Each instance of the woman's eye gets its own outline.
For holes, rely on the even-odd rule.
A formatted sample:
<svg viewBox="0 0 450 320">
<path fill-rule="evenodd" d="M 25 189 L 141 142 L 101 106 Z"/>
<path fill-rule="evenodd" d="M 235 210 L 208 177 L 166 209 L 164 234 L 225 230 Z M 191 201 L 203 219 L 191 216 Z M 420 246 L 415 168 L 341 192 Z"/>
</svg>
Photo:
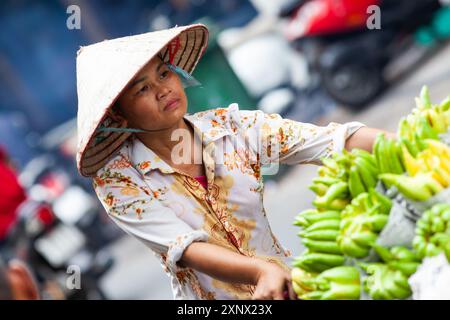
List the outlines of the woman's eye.
<svg viewBox="0 0 450 320">
<path fill-rule="evenodd" d="M 142 93 L 148 90 L 149 88 L 149 86 L 148 85 L 144 85 L 138 92 L 139 93 L 137 94 Z"/>
<path fill-rule="evenodd" d="M 160 76 L 161 79 L 167 77 L 168 73 L 168 71 L 164 71 Z"/>
</svg>

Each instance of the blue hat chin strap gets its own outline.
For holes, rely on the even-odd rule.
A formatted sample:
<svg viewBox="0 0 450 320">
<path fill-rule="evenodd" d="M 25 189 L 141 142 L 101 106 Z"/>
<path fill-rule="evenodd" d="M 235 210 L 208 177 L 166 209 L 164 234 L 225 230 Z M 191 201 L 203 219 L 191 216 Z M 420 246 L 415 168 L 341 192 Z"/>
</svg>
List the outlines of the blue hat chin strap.
<svg viewBox="0 0 450 320">
<path fill-rule="evenodd" d="M 139 133 L 148 132 L 152 130 L 147 130 L 132 128 L 123 128 L 105 127 L 100 127 L 95 131 L 106 132 L 122 132 Z"/>
<path fill-rule="evenodd" d="M 201 83 L 197 80 L 191 75 L 183 69 L 179 67 L 169 63 L 166 63 L 169 69 L 175 73 L 180 77 L 183 87 L 186 88 L 190 87 L 201 86 Z"/>
</svg>

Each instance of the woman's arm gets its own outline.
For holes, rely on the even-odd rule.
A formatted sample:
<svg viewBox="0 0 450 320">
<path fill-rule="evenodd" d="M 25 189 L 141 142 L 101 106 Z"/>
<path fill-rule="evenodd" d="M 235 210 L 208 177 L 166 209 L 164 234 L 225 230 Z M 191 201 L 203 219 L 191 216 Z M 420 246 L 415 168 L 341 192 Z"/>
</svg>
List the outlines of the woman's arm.
<svg viewBox="0 0 450 320">
<path fill-rule="evenodd" d="M 372 148 L 377 134 L 381 132 L 386 134 L 386 137 L 396 139 L 396 135 L 395 133 L 373 128 L 363 127 L 359 129 L 347 139 L 345 146 L 346 149 L 350 151 L 354 148 L 357 148 L 372 152 Z"/>
<path fill-rule="evenodd" d="M 206 274 L 221 281 L 233 283 L 256 285 L 256 289 L 253 295 L 252 299 L 276 299 L 280 300 L 284 299 L 283 292 L 288 289 L 291 300 L 296 298 L 291 285 L 290 273 L 277 265 L 257 258 L 252 258 L 241 255 L 219 246 L 203 242 L 194 242 L 187 247 L 178 263 L 185 267 L 189 267 Z"/>
</svg>

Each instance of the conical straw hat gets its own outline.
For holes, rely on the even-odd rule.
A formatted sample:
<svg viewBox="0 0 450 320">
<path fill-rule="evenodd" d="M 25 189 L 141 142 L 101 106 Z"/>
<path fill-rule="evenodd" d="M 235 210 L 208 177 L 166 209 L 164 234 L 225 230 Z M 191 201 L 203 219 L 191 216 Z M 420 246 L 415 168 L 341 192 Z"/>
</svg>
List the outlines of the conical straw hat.
<svg viewBox="0 0 450 320">
<path fill-rule="evenodd" d="M 159 52 L 165 61 L 181 68 L 191 74 L 206 49 L 208 41 L 208 31 L 205 25 L 199 24 L 194 24 L 174 28 L 104 41 L 80 48 L 77 53 L 77 84 L 78 106 L 77 122 L 78 132 L 77 155 L 77 164 L 79 172 L 84 176 L 93 176 L 108 160 L 113 153 L 118 150 L 131 133 L 127 132 L 98 132 L 97 128 L 101 125 L 107 127 L 121 127 L 125 125 L 111 119 L 108 112 L 122 92 L 142 68 Z"/>
</svg>

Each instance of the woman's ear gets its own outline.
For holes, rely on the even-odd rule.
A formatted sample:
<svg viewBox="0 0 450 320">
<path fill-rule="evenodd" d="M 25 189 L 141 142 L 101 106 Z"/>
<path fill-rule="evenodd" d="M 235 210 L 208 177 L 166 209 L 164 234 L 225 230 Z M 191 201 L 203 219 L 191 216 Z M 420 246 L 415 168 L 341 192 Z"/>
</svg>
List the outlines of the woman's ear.
<svg viewBox="0 0 450 320">
<path fill-rule="evenodd" d="M 114 102 L 116 103 L 110 108 L 108 112 L 108 116 L 115 121 L 119 123 L 122 123 L 127 121 L 122 112 L 120 106 L 118 102 Z"/>
</svg>

